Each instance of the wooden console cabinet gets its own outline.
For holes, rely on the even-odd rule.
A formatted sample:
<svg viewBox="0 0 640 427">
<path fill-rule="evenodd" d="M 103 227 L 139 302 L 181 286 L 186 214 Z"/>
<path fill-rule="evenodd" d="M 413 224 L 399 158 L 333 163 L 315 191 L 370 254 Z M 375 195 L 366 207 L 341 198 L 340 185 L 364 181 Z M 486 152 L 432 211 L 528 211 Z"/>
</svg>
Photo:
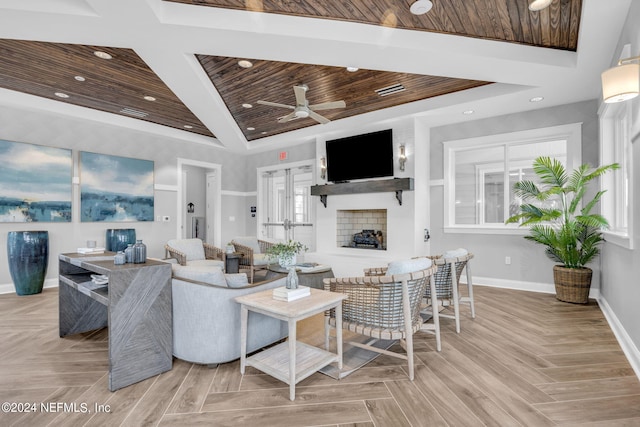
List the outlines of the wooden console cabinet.
<svg viewBox="0 0 640 427">
<path fill-rule="evenodd" d="M 113 391 L 172 369 L 172 313 L 171 264 L 152 260 L 139 264 L 114 265 L 113 252 L 97 255 L 59 254 L 59 333 L 60 337 L 107 327 L 109 339 L 109 389 Z M 108 286 L 95 289 L 91 279 L 92 274 L 108 275 L 109 281 Z"/>
</svg>

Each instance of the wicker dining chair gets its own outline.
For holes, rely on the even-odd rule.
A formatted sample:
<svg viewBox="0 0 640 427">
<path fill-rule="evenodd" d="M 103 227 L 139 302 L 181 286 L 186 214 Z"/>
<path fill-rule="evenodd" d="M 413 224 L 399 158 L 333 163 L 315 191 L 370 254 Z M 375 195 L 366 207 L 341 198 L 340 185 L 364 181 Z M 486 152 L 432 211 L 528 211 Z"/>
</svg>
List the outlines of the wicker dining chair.
<svg viewBox="0 0 640 427">
<path fill-rule="evenodd" d="M 454 311 L 454 315 L 440 313 L 440 317 L 451 318 L 455 319 L 455 324 L 456 332 L 460 334 L 460 303 L 464 303 L 470 306 L 471 317 L 475 319 L 475 310 L 473 294 L 473 287 L 471 269 L 469 261 L 475 256 L 471 253 L 461 254 L 450 258 L 446 252 L 444 255 L 428 256 L 438 268 L 434 276 L 437 300 L 444 306 L 453 304 Z M 466 270 L 468 296 L 461 296 L 459 291 L 460 279 L 463 270 Z M 424 295 L 428 302 L 431 299 L 432 291 L 429 288 Z M 433 311 L 427 308 L 426 312 L 430 315 Z"/>
<path fill-rule="evenodd" d="M 414 378 L 413 334 L 421 329 L 423 322 L 420 313 L 423 294 L 429 286 L 435 291 L 435 285 L 432 277 L 438 268 L 429 262 L 426 268 L 417 271 L 389 276 L 372 276 L 341 278 L 327 278 L 323 280 L 325 290 L 347 294 L 348 298 L 343 301 L 342 329 L 373 338 L 365 343 L 350 341 L 351 345 L 379 353 L 407 360 L 410 380 Z M 378 348 L 372 345 L 379 340 L 399 340 L 406 354 Z M 336 327 L 335 310 L 329 310 L 325 315 L 325 348 L 329 348 L 330 329 Z"/>
<path fill-rule="evenodd" d="M 204 242 L 200 239 L 196 238 L 188 239 L 175 239 L 169 240 L 165 246 L 166 258 L 175 258 L 180 266 L 217 266 L 224 269 L 224 251 L 217 247 Z"/>
<path fill-rule="evenodd" d="M 239 261 L 239 270 L 249 270 L 249 279 L 250 283 L 254 283 L 254 275 L 255 271 L 267 269 L 270 262 L 267 252 L 269 248 L 275 244 L 275 243 L 259 239 L 256 237 L 236 237 L 231 241 L 236 251 L 242 254 L 242 256 Z"/>
</svg>

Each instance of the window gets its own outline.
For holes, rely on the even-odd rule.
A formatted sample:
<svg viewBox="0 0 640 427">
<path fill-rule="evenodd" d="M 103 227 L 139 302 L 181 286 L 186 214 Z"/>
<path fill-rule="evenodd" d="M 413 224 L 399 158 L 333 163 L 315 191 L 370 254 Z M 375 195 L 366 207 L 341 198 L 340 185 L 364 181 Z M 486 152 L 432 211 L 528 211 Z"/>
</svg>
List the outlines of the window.
<svg viewBox="0 0 640 427">
<path fill-rule="evenodd" d="M 445 231 L 483 232 L 487 229 L 514 232 L 517 226 L 503 224 L 507 218 L 518 212 L 521 202 L 513 192 L 513 183 L 525 179 L 536 180 L 532 167 L 533 159 L 543 155 L 553 157 L 561 161 L 567 168 L 571 169 L 578 165 L 581 157 L 581 124 L 574 124 L 453 141 L 444 142 L 445 168 Z"/>
<path fill-rule="evenodd" d="M 601 177 L 601 188 L 606 191 L 601 200 L 602 213 L 609 222 L 611 228 L 604 234 L 607 241 L 632 249 L 632 228 L 630 212 L 631 202 L 632 169 L 630 128 L 631 124 L 631 103 L 626 103 L 604 104 L 599 112 L 600 118 L 600 156 L 602 165 L 616 163 L 620 164 L 620 169 L 606 174 Z"/>
</svg>

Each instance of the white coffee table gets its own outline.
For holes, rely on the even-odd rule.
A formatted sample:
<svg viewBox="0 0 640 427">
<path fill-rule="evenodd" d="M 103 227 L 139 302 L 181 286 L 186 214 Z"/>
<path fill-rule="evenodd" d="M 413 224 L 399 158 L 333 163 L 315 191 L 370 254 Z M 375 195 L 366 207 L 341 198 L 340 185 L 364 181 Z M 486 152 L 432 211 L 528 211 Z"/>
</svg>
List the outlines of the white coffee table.
<svg viewBox="0 0 640 427">
<path fill-rule="evenodd" d="M 244 374 L 246 366 L 252 366 L 290 385 L 290 400 L 295 400 L 295 385 L 328 364 L 337 361 L 340 369 L 342 368 L 342 302 L 347 296 L 343 294 L 310 288 L 311 295 L 297 300 L 286 302 L 273 299 L 272 290 L 268 290 L 235 298 L 236 302 L 241 303 L 241 373 Z M 256 312 L 288 322 L 289 341 L 284 342 L 246 358 L 248 311 Z M 298 321 L 332 308 L 336 309 L 337 353 L 332 353 L 324 349 L 318 348 L 296 340 L 296 325 Z"/>
</svg>

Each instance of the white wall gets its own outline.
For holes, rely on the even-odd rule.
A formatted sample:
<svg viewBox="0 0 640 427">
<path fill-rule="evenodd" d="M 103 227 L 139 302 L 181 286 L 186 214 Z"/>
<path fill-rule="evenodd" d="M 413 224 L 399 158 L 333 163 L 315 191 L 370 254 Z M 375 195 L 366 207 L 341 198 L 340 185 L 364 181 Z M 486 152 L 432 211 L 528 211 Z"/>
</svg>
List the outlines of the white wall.
<svg viewBox="0 0 640 427">
<path fill-rule="evenodd" d="M 431 225 L 432 233 L 431 248 L 433 253 L 441 253 L 449 249 L 464 247 L 474 253 L 473 273 L 479 283 L 496 285 L 550 292 L 554 291 L 552 270 L 553 262 L 545 256 L 541 247 L 525 240 L 521 235 L 502 235 L 492 234 L 450 233 L 444 233 L 444 197 L 442 185 L 434 185 L 431 190 Z M 434 128 L 431 132 L 431 180 L 442 182 L 444 157 L 442 142 L 447 141 L 574 123 L 582 123 L 582 161 L 598 165 L 598 139 L 597 104 L 595 100 L 549 108 Z M 592 290 L 595 296 L 599 288 L 599 264 L 595 263 L 589 266 L 594 270 L 594 279 L 592 283 Z M 505 265 L 505 256 L 511 256 L 511 265 Z"/>
<path fill-rule="evenodd" d="M 604 244 L 602 255 L 602 262 L 601 291 L 603 307 L 620 341 L 638 376 L 640 376 L 640 318 L 639 314 L 640 300 L 640 213 L 637 202 L 640 198 L 640 124 L 640 97 L 631 101 L 632 115 L 632 147 L 631 160 L 634 173 L 633 186 L 633 198 L 636 202 L 632 209 L 631 216 L 633 221 L 635 232 L 632 237 L 634 249 L 627 249 L 608 242 Z M 631 44 L 631 56 L 640 55 L 640 2 L 634 1 L 631 6 L 625 27 L 622 32 L 617 51 L 612 53 L 612 59 L 611 67 L 615 65 L 620 52 L 625 44 Z"/>
<path fill-rule="evenodd" d="M 148 257 L 164 257 L 163 246 L 167 240 L 175 237 L 178 202 L 177 197 L 177 157 L 193 159 L 226 165 L 244 165 L 243 157 L 218 148 L 174 139 L 61 115 L 0 105 L 0 138 L 5 140 L 72 149 L 74 160 L 74 175 L 79 176 L 77 161 L 80 150 L 150 160 L 154 161 L 155 177 L 155 216 L 170 216 L 171 222 L 154 221 L 150 222 L 116 223 L 80 223 L 79 218 L 79 185 L 73 185 L 72 223 L 0 223 L 0 292 L 14 291 L 9 272 L 6 248 L 7 232 L 19 230 L 48 230 L 50 235 L 49 262 L 46 285 L 57 284 L 58 264 L 57 259 L 58 253 L 75 251 L 77 247 L 85 246 L 87 239 L 96 240 L 99 245 L 104 245 L 106 228 L 135 228 L 138 237 L 144 241 L 148 248 Z M 222 167 L 222 189 L 238 187 L 242 191 L 246 183 L 244 168 Z M 238 233 L 246 234 L 244 228 Z"/>
</svg>

